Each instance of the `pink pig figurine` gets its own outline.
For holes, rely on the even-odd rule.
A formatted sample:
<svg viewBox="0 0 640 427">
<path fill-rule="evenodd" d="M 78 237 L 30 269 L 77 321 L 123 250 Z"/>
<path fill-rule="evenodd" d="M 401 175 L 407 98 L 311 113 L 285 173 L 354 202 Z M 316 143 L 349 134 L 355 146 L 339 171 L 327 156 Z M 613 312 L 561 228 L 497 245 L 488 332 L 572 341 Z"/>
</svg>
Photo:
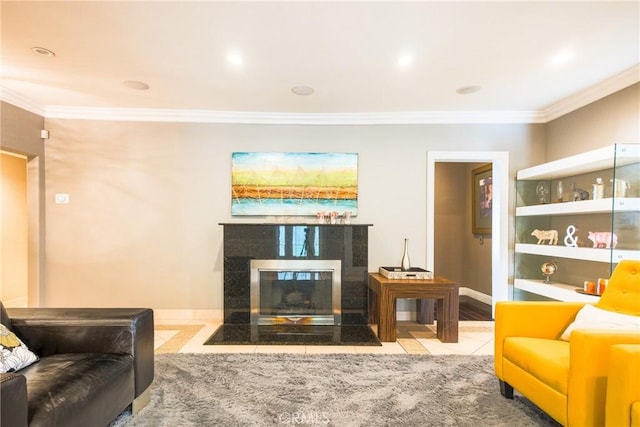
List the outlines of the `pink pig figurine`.
<svg viewBox="0 0 640 427">
<path fill-rule="evenodd" d="M 588 239 L 593 242 L 593 248 L 615 248 L 617 245 L 617 237 L 615 233 L 609 232 L 594 232 L 588 231 Z"/>
</svg>

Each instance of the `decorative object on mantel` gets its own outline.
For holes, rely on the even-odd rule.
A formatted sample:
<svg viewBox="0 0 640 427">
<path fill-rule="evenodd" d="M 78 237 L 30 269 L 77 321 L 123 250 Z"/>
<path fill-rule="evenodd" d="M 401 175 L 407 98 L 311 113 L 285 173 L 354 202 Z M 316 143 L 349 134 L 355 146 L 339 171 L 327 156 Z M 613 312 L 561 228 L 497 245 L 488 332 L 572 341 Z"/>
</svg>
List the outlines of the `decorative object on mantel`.
<svg viewBox="0 0 640 427">
<path fill-rule="evenodd" d="M 312 216 L 329 209 L 336 212 L 346 210 L 357 216 L 358 174 L 358 153 L 305 153 L 233 152 L 232 157 L 232 195 L 231 212 L 233 216 L 248 215 L 283 215 Z"/>
<path fill-rule="evenodd" d="M 588 231 L 588 239 L 593 242 L 593 248 L 605 248 L 607 249 L 616 247 L 618 242 L 617 234 L 610 232 L 594 232 Z"/>
<path fill-rule="evenodd" d="M 410 271 L 411 269 L 410 261 L 408 251 L 408 240 L 406 237 L 404 240 L 404 249 L 402 257 L 400 266 L 402 271 Z"/>
<path fill-rule="evenodd" d="M 558 234 L 557 230 L 542 230 L 536 229 L 530 234 L 538 239 L 537 244 L 542 244 L 547 240 L 549 245 L 556 245 L 558 240 Z"/>
<path fill-rule="evenodd" d="M 558 268 L 556 263 L 554 262 L 546 262 L 541 265 L 541 269 L 542 273 L 546 276 L 544 283 L 547 284 L 551 284 L 550 276 L 554 274 L 557 270 Z"/>
</svg>

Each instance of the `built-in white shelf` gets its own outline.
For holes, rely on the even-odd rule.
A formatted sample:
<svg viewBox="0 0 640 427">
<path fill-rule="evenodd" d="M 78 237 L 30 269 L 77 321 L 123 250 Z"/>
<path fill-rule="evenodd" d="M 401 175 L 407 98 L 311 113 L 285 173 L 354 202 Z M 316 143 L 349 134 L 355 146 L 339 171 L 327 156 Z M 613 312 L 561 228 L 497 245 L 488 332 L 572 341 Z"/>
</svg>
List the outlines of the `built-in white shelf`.
<svg viewBox="0 0 640 427">
<path fill-rule="evenodd" d="M 515 245 L 515 253 L 523 253 L 535 255 L 591 261 L 609 263 L 617 263 L 621 260 L 625 259 L 640 260 L 640 250 L 611 249 L 601 248 L 576 247 L 542 244 L 531 244 L 519 243 Z"/>
<path fill-rule="evenodd" d="M 621 144 L 616 152 L 612 146 L 605 147 L 525 169 L 517 171 L 517 180 L 531 180 L 538 179 L 542 180 L 562 178 L 599 170 L 610 169 L 614 163 L 615 158 L 615 167 L 618 167 L 638 162 L 640 155 L 640 144 Z"/>
<path fill-rule="evenodd" d="M 547 284 L 542 280 L 515 279 L 514 283 L 514 287 L 521 290 L 540 295 L 557 300 L 562 301 L 587 302 L 597 302 L 600 296 L 594 296 L 576 292 L 579 288 L 572 285 L 557 283 Z"/>
<path fill-rule="evenodd" d="M 533 216 L 556 215 L 575 215 L 601 213 L 622 212 L 631 212 L 640 210 L 640 198 L 603 198 L 605 199 L 587 200 L 571 202 L 555 203 L 516 207 L 516 216 Z"/>
</svg>

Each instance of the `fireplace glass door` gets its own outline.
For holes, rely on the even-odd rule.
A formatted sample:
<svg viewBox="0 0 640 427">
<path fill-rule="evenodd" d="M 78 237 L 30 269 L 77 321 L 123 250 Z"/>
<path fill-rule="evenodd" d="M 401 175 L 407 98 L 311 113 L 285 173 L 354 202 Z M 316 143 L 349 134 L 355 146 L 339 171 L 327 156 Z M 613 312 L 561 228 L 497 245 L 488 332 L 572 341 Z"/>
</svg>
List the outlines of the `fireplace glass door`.
<svg viewBox="0 0 640 427">
<path fill-rule="evenodd" d="M 341 292 L 340 287 L 341 261 L 337 260 L 251 260 L 251 323 L 259 325 L 281 324 L 320 325 L 341 325 Z"/>
</svg>

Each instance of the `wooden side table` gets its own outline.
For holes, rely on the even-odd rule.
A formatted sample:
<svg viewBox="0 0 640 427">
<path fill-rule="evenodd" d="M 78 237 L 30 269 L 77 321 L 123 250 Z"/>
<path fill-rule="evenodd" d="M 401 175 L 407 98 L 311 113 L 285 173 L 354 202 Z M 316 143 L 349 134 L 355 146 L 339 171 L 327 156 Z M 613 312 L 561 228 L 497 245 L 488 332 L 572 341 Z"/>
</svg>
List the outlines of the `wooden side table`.
<svg viewBox="0 0 640 427">
<path fill-rule="evenodd" d="M 378 323 L 378 338 L 384 342 L 396 342 L 396 298 L 437 299 L 436 319 L 437 323 L 437 338 L 444 342 L 454 343 L 458 342 L 459 294 L 459 285 L 446 278 L 435 276 L 432 280 L 410 279 L 397 279 L 391 280 L 377 273 L 369 273 L 369 323 Z"/>
</svg>

